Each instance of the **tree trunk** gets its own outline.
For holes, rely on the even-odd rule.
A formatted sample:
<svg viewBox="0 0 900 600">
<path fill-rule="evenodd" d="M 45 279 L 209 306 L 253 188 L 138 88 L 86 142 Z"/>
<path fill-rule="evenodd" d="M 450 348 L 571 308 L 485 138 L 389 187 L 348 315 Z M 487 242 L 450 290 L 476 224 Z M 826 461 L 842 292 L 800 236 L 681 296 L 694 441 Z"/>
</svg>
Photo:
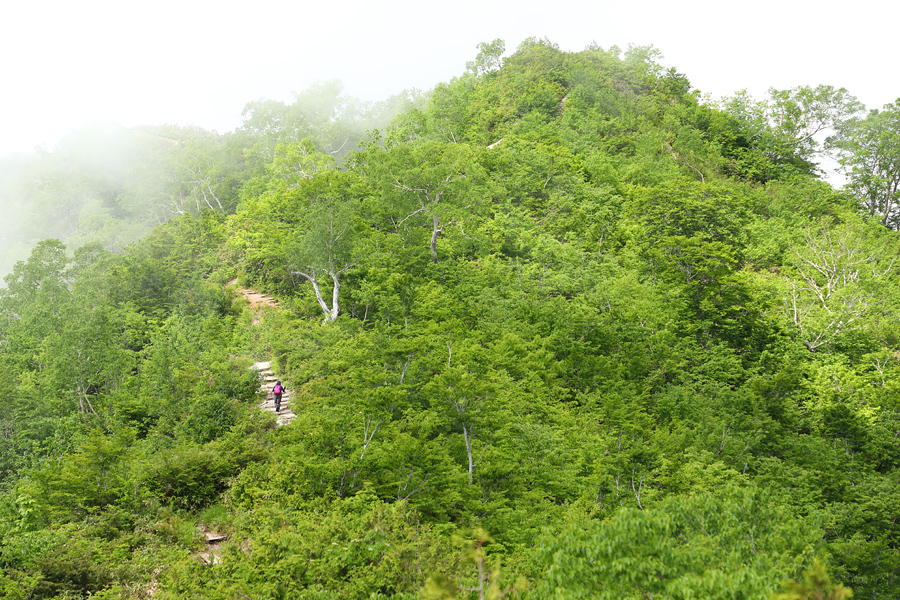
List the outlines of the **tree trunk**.
<svg viewBox="0 0 900 600">
<path fill-rule="evenodd" d="M 339 312 L 338 296 L 339 298 L 339 286 L 337 274 L 331 274 L 334 283 L 334 287 L 332 296 L 333 300 L 333 306 L 329 308 L 322 295 L 316 277 L 315 270 L 312 270 L 310 274 L 300 271 L 293 271 L 292 275 L 300 275 L 307 279 L 312 284 L 316 298 L 325 316 L 324 323 L 330 323 L 335 321 Z"/>
<path fill-rule="evenodd" d="M 468 472 L 469 484 L 473 484 L 473 471 L 474 467 L 472 450 L 471 445 L 472 444 L 471 433 L 466 422 L 463 422 L 463 432 L 466 448 L 468 460 Z"/>
<path fill-rule="evenodd" d="M 329 322 L 333 322 L 337 319 L 339 312 L 339 296 L 340 286 L 338 276 L 336 272 L 329 272 L 330 275 L 333 281 L 332 306 L 330 313 L 326 312 L 326 320 Z"/>
<path fill-rule="evenodd" d="M 435 264 L 439 264 L 439 261 L 436 249 L 436 243 L 438 236 L 442 229 L 439 225 L 439 218 L 433 214 L 432 218 L 433 222 L 433 231 L 432 233 L 430 247 L 433 258 Z"/>
</svg>

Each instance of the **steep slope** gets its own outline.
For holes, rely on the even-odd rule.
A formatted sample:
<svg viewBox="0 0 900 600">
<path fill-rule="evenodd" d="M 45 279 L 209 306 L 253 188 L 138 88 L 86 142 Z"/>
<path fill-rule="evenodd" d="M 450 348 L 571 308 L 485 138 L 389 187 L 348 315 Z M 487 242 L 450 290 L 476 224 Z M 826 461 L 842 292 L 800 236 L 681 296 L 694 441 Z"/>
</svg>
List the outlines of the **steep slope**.
<svg viewBox="0 0 900 600">
<path fill-rule="evenodd" d="M 856 199 L 815 180 L 806 149 L 784 150 L 787 133 L 701 103 L 683 75 L 655 64 L 652 49 L 562 51 L 546 41 L 529 40 L 507 59 L 490 60 L 433 91 L 427 106 L 406 112 L 339 165 L 311 141 L 274 145 L 270 164 L 246 187 L 234 215 L 205 212 L 171 221 L 118 257 L 87 248 L 70 259 L 61 243 L 45 243 L 15 271 L 0 299 L 0 388 L 5 492 L 0 503 L 0 591 L 11 597 L 123 595 L 153 581 L 158 597 L 413 598 L 510 594 L 526 598 L 769 597 L 785 580 L 825 572 L 863 596 L 895 597 L 900 561 L 900 447 L 900 343 L 896 233 L 860 216 Z M 273 366 L 294 397 L 277 421 L 259 410 L 261 371 L 267 396 Z M 253 552 L 225 551 L 214 565 L 195 559 L 206 546 L 198 531 L 215 531 L 246 542 Z M 235 279 L 267 296 L 227 284 Z"/>
</svg>

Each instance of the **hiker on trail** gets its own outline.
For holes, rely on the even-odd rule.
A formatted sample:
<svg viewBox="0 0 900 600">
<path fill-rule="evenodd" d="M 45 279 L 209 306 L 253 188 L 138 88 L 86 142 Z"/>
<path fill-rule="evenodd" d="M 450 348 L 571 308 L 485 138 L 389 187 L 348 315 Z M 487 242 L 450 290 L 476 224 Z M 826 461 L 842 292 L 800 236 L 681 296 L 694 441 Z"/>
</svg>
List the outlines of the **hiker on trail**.
<svg viewBox="0 0 900 600">
<path fill-rule="evenodd" d="M 276 413 L 280 412 L 281 403 L 282 399 L 282 394 L 284 393 L 285 389 L 280 380 L 278 380 L 273 388 L 273 393 Z"/>
</svg>

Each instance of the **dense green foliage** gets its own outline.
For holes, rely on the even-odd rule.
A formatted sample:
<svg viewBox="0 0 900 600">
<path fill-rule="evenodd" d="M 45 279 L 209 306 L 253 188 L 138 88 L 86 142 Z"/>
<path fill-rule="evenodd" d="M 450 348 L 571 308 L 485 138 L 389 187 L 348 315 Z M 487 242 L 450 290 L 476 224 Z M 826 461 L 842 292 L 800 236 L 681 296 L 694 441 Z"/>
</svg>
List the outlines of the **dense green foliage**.
<svg viewBox="0 0 900 600">
<path fill-rule="evenodd" d="M 802 596 L 900 598 L 900 343 L 896 233 L 884 226 L 870 199 L 835 190 L 817 179 L 810 129 L 859 109 L 844 90 L 797 88 L 759 106 L 739 97 L 723 108 L 701 103 L 684 75 L 658 66 L 655 49 L 561 51 L 548 41 L 528 40 L 506 59 L 502 42 L 483 44 L 467 73 L 437 88 L 348 153 L 343 141 L 381 109 L 299 96 L 294 107 L 262 101 L 249 106 L 243 131 L 196 145 L 209 158 L 208 178 L 175 194 L 162 174 L 129 195 L 113 186 L 98 215 L 127 197 L 147 209 L 154 185 L 192 205 L 120 252 L 46 239 L 14 266 L 0 295 L 0 591 L 7 598 L 502 598 L 738 598 Z M 291 391 L 295 420 L 283 428 L 259 408 L 256 360 L 270 360 Z M 236 293 L 233 281 L 277 295 L 282 306 L 255 314 Z M 203 561 L 203 530 L 228 535 L 215 560 Z"/>
<path fill-rule="evenodd" d="M 398 113 L 422 101 L 417 91 L 405 92 L 380 103 L 366 103 L 344 95 L 339 81 L 328 81 L 296 95 L 293 104 L 261 99 L 246 105 L 243 127 L 225 136 L 195 128 L 171 126 L 146 126 L 129 129 L 107 124 L 94 124 L 64 137 L 52 152 L 40 148 L 33 154 L 0 159 L 0 210 L 9 217 L 0 224 L 0 277 L 10 273 L 15 263 L 26 258 L 38 241 L 55 237 L 76 248 L 89 243 L 101 243 L 107 250 L 118 251 L 169 218 L 209 210 L 232 214 L 241 200 L 242 191 L 247 182 L 263 175 L 274 157 L 277 144 L 295 144 L 308 137 L 321 151 L 341 161 L 367 134 L 367 130 L 387 125 Z"/>
</svg>

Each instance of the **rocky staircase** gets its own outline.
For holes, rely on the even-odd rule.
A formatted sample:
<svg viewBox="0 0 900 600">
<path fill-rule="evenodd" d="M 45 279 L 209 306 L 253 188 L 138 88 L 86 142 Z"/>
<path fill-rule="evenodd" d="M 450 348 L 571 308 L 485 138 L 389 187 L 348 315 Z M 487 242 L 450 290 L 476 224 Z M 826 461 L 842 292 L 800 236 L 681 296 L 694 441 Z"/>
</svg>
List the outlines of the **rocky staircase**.
<svg viewBox="0 0 900 600">
<path fill-rule="evenodd" d="M 282 396 L 281 409 L 277 414 L 275 410 L 274 397 L 272 390 L 278 378 L 273 373 L 270 362 L 257 362 L 251 368 L 255 369 L 259 374 L 261 386 L 259 389 L 265 393 L 265 397 L 263 401 L 260 405 L 260 408 L 276 415 L 278 425 L 285 425 L 291 422 L 295 416 L 290 407 L 291 395 L 291 390 L 288 388 Z"/>
</svg>

